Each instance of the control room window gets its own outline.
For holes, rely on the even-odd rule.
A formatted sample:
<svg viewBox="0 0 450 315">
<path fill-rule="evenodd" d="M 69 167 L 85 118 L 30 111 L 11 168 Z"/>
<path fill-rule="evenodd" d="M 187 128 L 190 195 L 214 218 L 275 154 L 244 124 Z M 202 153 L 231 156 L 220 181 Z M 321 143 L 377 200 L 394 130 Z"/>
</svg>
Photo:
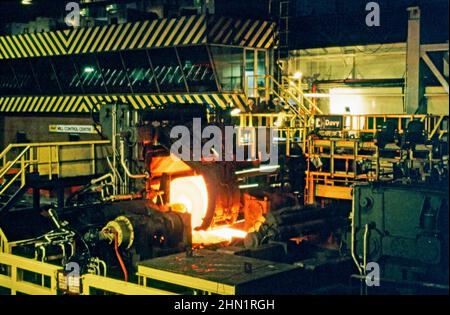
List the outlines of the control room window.
<svg viewBox="0 0 450 315">
<path fill-rule="evenodd" d="M 162 48 L 156 49 L 148 50 L 151 61 L 153 65 L 154 72 L 160 89 L 162 93 L 181 92 L 187 93 L 186 85 L 183 73 L 182 68 L 178 60 L 178 57 L 174 48 Z"/>
<path fill-rule="evenodd" d="M 153 73 L 152 66 L 148 57 L 146 50 L 138 50 L 134 51 L 127 51 L 122 53 L 122 55 L 126 68 L 127 73 L 130 80 L 131 88 L 134 93 L 154 93 L 158 92 L 155 74 Z"/>
<path fill-rule="evenodd" d="M 206 46 L 196 46 L 192 47 L 185 47 L 177 48 L 184 73 L 190 92 L 217 92 L 217 86 L 215 76 L 213 69 Z"/>
<path fill-rule="evenodd" d="M 56 56 L 51 58 L 54 66 L 63 94 L 82 94 L 83 92 L 80 76 L 75 65 L 71 56 Z"/>
<path fill-rule="evenodd" d="M 32 60 L 31 64 L 33 72 L 28 74 L 27 72 L 27 77 L 33 76 L 34 73 L 36 77 L 43 95 L 55 95 L 62 94 L 57 77 L 52 64 L 50 58 L 44 57 L 42 58 L 37 58 Z"/>
<path fill-rule="evenodd" d="M 83 87 L 84 92 L 90 94 L 107 94 L 107 91 L 105 87 L 105 83 L 97 62 L 97 60 L 94 54 L 85 54 L 73 56 L 73 60 L 80 78 L 80 82 Z"/>
<path fill-rule="evenodd" d="M 243 54 L 243 48 L 239 48 L 218 46 L 211 46 L 211 51 L 219 83 L 221 87 L 222 91 L 229 92 L 243 92 L 243 66 L 244 61 Z"/>
<path fill-rule="evenodd" d="M 9 95 L 18 94 L 17 91 L 18 90 L 17 85 L 18 83 L 14 75 L 13 69 L 12 69 L 10 60 L 0 60 L 0 94 L 5 95 Z"/>
<path fill-rule="evenodd" d="M 105 53 L 101 53 L 97 54 L 98 62 L 102 72 L 105 83 L 109 93 L 131 93 L 130 86 L 129 87 L 130 82 L 119 52 L 109 52 Z"/>
</svg>

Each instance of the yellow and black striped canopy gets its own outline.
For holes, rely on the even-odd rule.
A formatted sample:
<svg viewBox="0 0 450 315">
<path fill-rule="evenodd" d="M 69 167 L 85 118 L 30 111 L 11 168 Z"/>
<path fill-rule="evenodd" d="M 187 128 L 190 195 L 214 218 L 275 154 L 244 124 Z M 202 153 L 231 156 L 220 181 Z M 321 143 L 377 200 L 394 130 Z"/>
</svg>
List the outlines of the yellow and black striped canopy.
<svg viewBox="0 0 450 315">
<path fill-rule="evenodd" d="M 87 53 L 138 49 L 207 44 L 216 44 L 268 49 L 274 45 L 274 24 L 270 22 L 246 19 L 240 19 L 201 15 L 170 18 L 112 25 L 70 29 L 58 31 L 35 33 L 0 37 L 0 59 L 24 58 Z"/>
<path fill-rule="evenodd" d="M 129 104 L 136 109 L 143 109 L 147 108 L 152 109 L 157 108 L 169 103 L 190 104 L 203 104 L 207 107 L 214 108 L 226 108 L 228 104 L 232 103 L 240 109 L 244 109 L 246 105 L 246 100 L 245 95 L 241 94 L 215 93 L 217 94 L 145 94 L 123 95 L 96 95 L 62 96 L 30 96 L 8 97 L 0 97 L 0 113 L 6 114 L 23 113 L 34 113 L 38 114 L 53 113 L 73 113 L 84 114 L 98 110 L 101 105 L 105 103 L 122 102 L 120 103 Z"/>
</svg>

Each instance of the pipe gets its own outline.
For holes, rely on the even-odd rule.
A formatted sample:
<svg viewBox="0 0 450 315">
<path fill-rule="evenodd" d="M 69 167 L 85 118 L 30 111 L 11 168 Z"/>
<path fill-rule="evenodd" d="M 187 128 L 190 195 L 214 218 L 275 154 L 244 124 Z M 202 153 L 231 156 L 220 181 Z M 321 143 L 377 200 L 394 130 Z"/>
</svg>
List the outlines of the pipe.
<svg viewBox="0 0 450 315">
<path fill-rule="evenodd" d="M 75 250 L 74 245 L 72 242 L 73 241 L 69 241 L 68 243 L 70 247 L 70 253 L 71 253 L 70 257 L 71 257 L 75 254 Z"/>
<path fill-rule="evenodd" d="M 117 169 L 115 169 L 110 160 L 108 156 L 106 156 L 106 158 L 108 165 L 112 171 L 114 175 L 114 181 L 113 194 L 118 194 L 120 189 L 119 184 L 120 184 L 124 181 L 123 180 L 119 173 Z M 114 160 L 116 157 L 116 152 L 114 148 L 113 150 L 113 154 Z"/>
<path fill-rule="evenodd" d="M 114 176 L 112 173 L 108 173 L 96 179 L 91 180 L 91 185 L 95 185 L 104 181 L 105 181 L 105 182 L 101 184 L 101 196 L 102 200 L 105 200 L 105 193 L 106 191 L 106 195 L 110 195 L 109 191 L 108 186 L 112 186 L 114 194 L 116 191 L 115 177 Z M 111 180 L 111 182 L 106 181 L 106 180 L 110 178 Z"/>
<path fill-rule="evenodd" d="M 41 250 L 42 254 L 41 261 L 44 262 L 45 262 L 46 256 L 46 250 L 44 246 L 45 245 L 40 245 L 38 248 Z"/>
<path fill-rule="evenodd" d="M 107 272 L 107 266 L 105 262 L 104 261 L 97 258 L 99 265 L 101 265 L 103 269 L 103 276 L 105 276 L 106 278 Z"/>
<path fill-rule="evenodd" d="M 114 236 L 114 247 L 116 255 L 117 258 L 122 269 L 124 276 L 124 281 L 127 282 L 128 282 L 128 273 L 121 256 L 118 247 L 118 235 L 117 231 L 114 230 L 113 232 Z"/>
<path fill-rule="evenodd" d="M 61 226 L 59 222 L 56 217 L 56 214 L 54 213 L 54 209 L 50 208 L 48 211 L 49 214 L 54 224 L 56 225 L 57 229 L 61 229 Z"/>
<path fill-rule="evenodd" d="M 121 139 L 120 142 L 120 161 L 121 165 L 125 172 L 128 177 L 134 179 L 145 179 L 149 178 L 149 174 L 132 174 L 128 168 L 125 161 L 124 150 L 124 140 Z"/>
<path fill-rule="evenodd" d="M 91 184 L 93 185 L 97 184 L 97 183 L 107 179 L 107 178 L 111 178 L 114 183 L 114 176 L 110 173 L 108 173 L 96 179 L 91 180 Z"/>
<path fill-rule="evenodd" d="M 363 248 L 363 272 L 366 277 L 367 275 L 367 238 L 369 231 L 369 225 L 367 224 L 366 223 L 364 228 L 364 232 L 363 243 L 364 241 Z M 367 290 L 367 286 L 365 286 L 364 289 L 364 291 L 366 295 L 368 294 Z"/>
<path fill-rule="evenodd" d="M 117 108 L 117 104 L 116 103 L 113 107 L 112 114 L 112 137 L 111 141 L 113 152 L 113 163 L 112 168 L 113 170 L 117 170 L 116 159 L 116 150 L 117 146 L 116 141 L 116 137 L 117 129 L 116 131 L 117 125 L 116 127 L 117 119 L 117 111 L 116 113 Z"/>
<path fill-rule="evenodd" d="M 66 251 L 64 243 L 60 243 L 59 246 L 61 247 L 62 251 L 63 259 L 65 260 L 63 260 L 65 263 L 66 259 Z"/>
<path fill-rule="evenodd" d="M 356 266 L 360 275 L 362 275 L 362 270 L 360 265 L 356 257 L 355 252 L 355 198 L 352 198 L 352 203 L 351 222 L 351 255 Z"/>
<path fill-rule="evenodd" d="M 140 194 L 129 194 L 127 195 L 113 195 L 106 199 L 106 200 L 111 201 L 121 201 L 137 199 L 141 199 L 142 197 L 142 195 Z"/>
<path fill-rule="evenodd" d="M 367 238 L 369 230 L 369 225 L 367 224 L 365 225 L 364 236 L 363 254 L 363 263 L 364 273 L 366 276 L 367 266 Z"/>
</svg>

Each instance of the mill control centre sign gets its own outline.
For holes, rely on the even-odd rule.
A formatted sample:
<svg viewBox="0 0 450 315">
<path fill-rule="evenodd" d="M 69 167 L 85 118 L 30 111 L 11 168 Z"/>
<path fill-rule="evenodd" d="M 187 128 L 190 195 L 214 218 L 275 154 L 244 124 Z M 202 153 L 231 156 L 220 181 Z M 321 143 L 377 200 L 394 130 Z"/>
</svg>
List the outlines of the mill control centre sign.
<svg viewBox="0 0 450 315">
<path fill-rule="evenodd" d="M 49 132 L 58 133 L 69 133 L 88 134 L 95 134 L 98 132 L 97 131 L 93 125 L 49 125 Z"/>
</svg>

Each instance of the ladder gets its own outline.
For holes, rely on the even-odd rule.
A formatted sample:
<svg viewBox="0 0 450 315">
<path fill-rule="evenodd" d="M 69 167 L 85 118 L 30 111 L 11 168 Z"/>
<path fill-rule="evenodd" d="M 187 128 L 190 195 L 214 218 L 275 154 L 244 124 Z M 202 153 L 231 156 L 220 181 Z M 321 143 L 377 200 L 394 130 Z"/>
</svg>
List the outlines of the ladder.
<svg viewBox="0 0 450 315">
<path fill-rule="evenodd" d="M 290 34 L 290 30 L 289 26 L 291 17 L 290 15 L 291 9 L 292 4 L 290 0 L 279 0 L 278 31 L 279 35 L 278 56 L 278 60 L 283 59 L 288 59 L 289 55 Z"/>
</svg>

